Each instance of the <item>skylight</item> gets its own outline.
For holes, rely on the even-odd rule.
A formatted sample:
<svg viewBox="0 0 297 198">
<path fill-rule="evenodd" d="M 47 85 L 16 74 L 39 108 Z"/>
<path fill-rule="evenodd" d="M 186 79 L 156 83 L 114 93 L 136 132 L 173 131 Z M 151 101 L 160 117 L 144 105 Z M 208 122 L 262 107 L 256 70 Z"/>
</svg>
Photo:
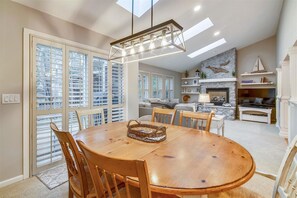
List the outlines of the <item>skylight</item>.
<svg viewBox="0 0 297 198">
<path fill-rule="evenodd" d="M 208 18 L 205 19 L 197 24 L 193 26 L 184 32 L 184 39 L 185 41 L 193 37 L 206 30 L 214 25 L 210 19 Z"/>
<path fill-rule="evenodd" d="M 134 0 L 134 14 L 135 16 L 140 17 L 151 8 L 151 0 Z M 132 13 L 132 0 L 117 0 L 117 4 L 119 5 L 131 13 Z M 160 0 L 153 0 L 153 5 L 154 5 Z"/>
<path fill-rule="evenodd" d="M 204 53 L 217 47 L 226 43 L 226 41 L 223 37 L 222 39 L 218 40 L 217 41 L 206 46 L 188 55 L 188 57 L 193 58 Z"/>
<path fill-rule="evenodd" d="M 186 41 L 197 35 L 206 30 L 214 25 L 210 19 L 208 18 L 207 18 L 202 21 L 198 23 L 190 28 L 188 30 L 184 31 L 183 35 L 184 37 L 184 41 Z M 178 41 L 175 43 L 179 44 L 180 42 Z M 182 40 L 182 38 L 179 39 Z"/>
</svg>

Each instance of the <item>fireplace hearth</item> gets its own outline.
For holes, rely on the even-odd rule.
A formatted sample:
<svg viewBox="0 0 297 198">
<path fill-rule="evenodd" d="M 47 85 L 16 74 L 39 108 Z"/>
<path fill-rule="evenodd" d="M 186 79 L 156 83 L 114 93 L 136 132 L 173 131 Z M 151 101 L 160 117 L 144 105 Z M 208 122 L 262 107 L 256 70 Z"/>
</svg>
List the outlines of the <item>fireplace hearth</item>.
<svg viewBox="0 0 297 198">
<path fill-rule="evenodd" d="M 208 93 L 210 97 L 210 102 L 213 103 L 215 104 L 213 105 L 221 106 L 225 103 L 229 103 L 229 88 L 206 88 L 206 93 Z"/>
</svg>

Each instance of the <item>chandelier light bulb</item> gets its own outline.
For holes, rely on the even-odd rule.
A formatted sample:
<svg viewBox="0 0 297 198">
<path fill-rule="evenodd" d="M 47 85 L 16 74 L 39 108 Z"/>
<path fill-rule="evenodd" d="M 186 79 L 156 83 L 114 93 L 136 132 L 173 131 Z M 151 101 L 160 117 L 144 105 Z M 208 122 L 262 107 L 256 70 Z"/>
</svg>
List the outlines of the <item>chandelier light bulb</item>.
<svg viewBox="0 0 297 198">
<path fill-rule="evenodd" d="M 162 46 L 166 46 L 168 43 L 166 39 L 166 30 L 163 30 L 162 33 L 162 39 L 161 44 Z"/>
<path fill-rule="evenodd" d="M 126 50 L 124 48 L 122 51 L 122 56 L 126 56 Z"/>
<path fill-rule="evenodd" d="M 143 52 L 144 50 L 143 44 L 141 44 L 139 48 L 139 52 Z"/>
<path fill-rule="evenodd" d="M 127 52 L 126 54 L 126 48 L 124 44 L 122 44 L 122 52 L 121 52 L 123 57 L 126 56 Z"/>
<path fill-rule="evenodd" d="M 150 49 L 154 49 L 155 47 L 155 46 L 153 39 L 150 43 L 149 48 Z"/>
<path fill-rule="evenodd" d="M 143 38 L 140 38 L 140 42 L 138 43 L 140 43 L 139 47 L 139 51 L 141 54 L 144 50 L 143 43 Z"/>
<path fill-rule="evenodd" d="M 153 33 L 151 36 L 150 34 L 150 42 L 149 49 L 151 49 L 151 50 L 155 48 L 154 37 Z"/>
</svg>

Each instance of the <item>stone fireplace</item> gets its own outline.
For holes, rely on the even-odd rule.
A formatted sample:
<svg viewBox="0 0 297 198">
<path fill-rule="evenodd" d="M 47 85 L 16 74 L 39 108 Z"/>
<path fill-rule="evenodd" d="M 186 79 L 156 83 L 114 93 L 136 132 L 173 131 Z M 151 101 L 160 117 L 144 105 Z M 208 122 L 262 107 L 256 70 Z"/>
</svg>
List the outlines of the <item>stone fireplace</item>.
<svg viewBox="0 0 297 198">
<path fill-rule="evenodd" d="M 236 49 L 232 49 L 208 59 L 200 63 L 200 71 L 204 73 L 207 79 L 200 79 L 199 82 L 201 84 L 200 93 L 207 93 L 210 95 L 210 99 L 213 104 L 206 107 L 206 110 L 210 110 L 214 112 L 219 115 L 225 115 L 227 119 L 234 120 L 236 115 L 236 103 L 237 99 L 236 88 L 237 83 L 236 74 Z"/>
<path fill-rule="evenodd" d="M 229 88 L 206 88 L 206 93 L 208 93 L 210 97 L 210 102 L 213 103 L 214 103 L 214 105 L 222 106 L 225 103 L 229 103 Z"/>
</svg>

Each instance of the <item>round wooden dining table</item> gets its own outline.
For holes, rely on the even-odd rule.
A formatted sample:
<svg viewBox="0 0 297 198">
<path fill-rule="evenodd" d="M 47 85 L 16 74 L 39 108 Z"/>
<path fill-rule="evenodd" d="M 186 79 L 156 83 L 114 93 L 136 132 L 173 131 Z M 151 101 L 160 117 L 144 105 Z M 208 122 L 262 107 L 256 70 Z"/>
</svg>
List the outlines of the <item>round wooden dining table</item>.
<svg viewBox="0 0 297 198">
<path fill-rule="evenodd" d="M 97 152 L 108 156 L 125 159 L 141 159 L 146 160 L 150 177 L 151 191 L 168 194 L 185 195 L 205 195 L 224 191 L 238 187 L 248 181 L 253 175 L 255 171 L 255 163 L 250 153 L 243 147 L 237 143 L 229 139 L 219 135 L 195 129 L 172 125 L 168 125 L 159 123 L 143 122 L 149 124 L 166 126 L 167 137 L 165 141 L 157 143 L 147 143 L 127 137 L 127 122 L 115 122 L 85 129 L 78 133 L 74 138 L 81 140 L 89 147 Z"/>
</svg>

